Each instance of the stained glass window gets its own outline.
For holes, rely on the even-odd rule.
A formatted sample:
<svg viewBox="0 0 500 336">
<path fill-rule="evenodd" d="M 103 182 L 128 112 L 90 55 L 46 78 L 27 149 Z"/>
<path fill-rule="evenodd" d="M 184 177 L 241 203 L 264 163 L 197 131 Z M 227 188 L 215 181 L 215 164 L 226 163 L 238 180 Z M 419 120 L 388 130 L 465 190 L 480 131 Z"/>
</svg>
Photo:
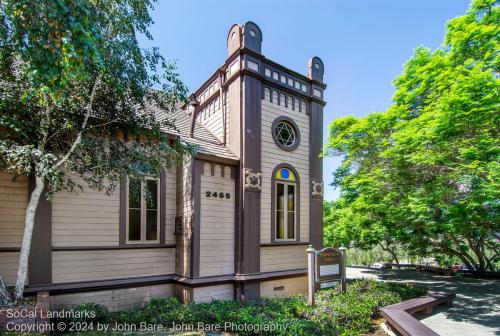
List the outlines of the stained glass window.
<svg viewBox="0 0 500 336">
<path fill-rule="evenodd" d="M 290 169 L 286 168 L 280 168 L 276 173 L 275 178 L 280 180 L 291 181 L 296 181 L 295 175 Z"/>
<path fill-rule="evenodd" d="M 275 240 L 295 240 L 296 214 L 296 206 L 297 188 L 296 177 L 293 171 L 285 166 L 277 170 L 275 176 L 276 181 L 275 186 L 275 212 L 274 216 L 275 224 Z"/>
<path fill-rule="evenodd" d="M 276 126 L 275 131 L 274 129 L 275 135 L 276 141 L 277 141 L 283 146 L 287 148 L 292 148 L 297 140 L 297 135 L 295 130 L 293 126 L 289 123 L 285 121 L 280 121 Z"/>
</svg>

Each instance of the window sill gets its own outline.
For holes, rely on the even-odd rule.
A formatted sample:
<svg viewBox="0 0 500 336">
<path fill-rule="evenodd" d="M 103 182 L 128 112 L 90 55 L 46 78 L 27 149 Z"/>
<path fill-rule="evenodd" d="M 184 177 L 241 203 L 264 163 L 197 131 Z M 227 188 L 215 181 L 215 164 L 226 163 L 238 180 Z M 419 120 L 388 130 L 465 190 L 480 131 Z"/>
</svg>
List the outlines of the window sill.
<svg viewBox="0 0 500 336">
<path fill-rule="evenodd" d="M 278 242 L 265 243 L 261 243 L 260 246 L 263 247 L 283 246 L 310 245 L 310 242 L 306 242 L 288 241 L 276 241 Z"/>
<path fill-rule="evenodd" d="M 95 250 L 113 250 L 134 249 L 157 248 L 173 248 L 177 246 L 174 244 L 162 244 L 156 243 L 158 244 L 130 244 L 126 245 L 106 246 L 82 246 L 60 247 L 52 247 L 52 251 L 74 251 Z"/>
</svg>

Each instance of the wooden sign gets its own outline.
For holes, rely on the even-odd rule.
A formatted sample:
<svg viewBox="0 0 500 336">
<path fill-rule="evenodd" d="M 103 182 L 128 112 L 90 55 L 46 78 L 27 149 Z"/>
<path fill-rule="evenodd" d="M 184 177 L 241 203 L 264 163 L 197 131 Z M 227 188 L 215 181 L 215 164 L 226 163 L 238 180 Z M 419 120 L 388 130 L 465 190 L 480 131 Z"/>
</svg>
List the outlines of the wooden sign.
<svg viewBox="0 0 500 336">
<path fill-rule="evenodd" d="M 343 262 L 343 255 L 341 251 L 333 248 L 327 248 L 316 252 L 316 282 L 321 282 L 333 280 L 338 280 L 342 278 Z"/>
<path fill-rule="evenodd" d="M 325 248 L 319 251 L 317 251 L 310 245 L 307 250 L 308 256 L 308 278 L 309 300 L 309 305 L 314 305 L 314 294 L 316 291 L 341 286 L 341 291 L 346 292 L 346 276 L 345 253 L 345 249 Z"/>
</svg>

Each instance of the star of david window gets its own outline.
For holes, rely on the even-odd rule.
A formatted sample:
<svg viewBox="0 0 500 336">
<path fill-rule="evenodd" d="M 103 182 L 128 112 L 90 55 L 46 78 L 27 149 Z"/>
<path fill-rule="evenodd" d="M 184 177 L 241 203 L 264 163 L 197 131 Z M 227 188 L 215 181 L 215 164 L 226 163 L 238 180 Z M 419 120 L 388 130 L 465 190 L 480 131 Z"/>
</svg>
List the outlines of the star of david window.
<svg viewBox="0 0 500 336">
<path fill-rule="evenodd" d="M 297 127 L 293 120 L 287 117 L 278 117 L 273 123 L 272 131 L 273 133 L 273 137 L 276 143 L 281 149 L 289 151 L 294 150 L 298 146 L 300 139 L 300 135 Z"/>
</svg>

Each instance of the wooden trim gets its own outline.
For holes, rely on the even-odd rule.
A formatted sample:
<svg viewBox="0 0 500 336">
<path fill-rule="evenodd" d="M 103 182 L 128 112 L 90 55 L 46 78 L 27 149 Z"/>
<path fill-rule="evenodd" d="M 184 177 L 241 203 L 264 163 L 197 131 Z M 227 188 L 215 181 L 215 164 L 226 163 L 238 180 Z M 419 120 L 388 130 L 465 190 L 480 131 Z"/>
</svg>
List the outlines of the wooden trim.
<svg viewBox="0 0 500 336">
<path fill-rule="evenodd" d="M 192 288 L 196 287 L 209 286 L 223 284 L 228 284 L 233 283 L 234 279 L 234 275 L 230 274 L 228 275 L 223 275 L 204 277 L 193 278 L 183 277 L 178 276 L 173 279 L 173 282 L 184 286 Z"/>
<path fill-rule="evenodd" d="M 46 284 L 52 283 L 52 255 L 51 251 L 52 241 L 52 203 L 47 200 L 47 186 L 45 186 L 36 209 L 31 246 L 28 263 L 28 283 L 33 285 Z M 31 176 L 30 181 L 28 200 L 35 185 L 35 180 Z"/>
<path fill-rule="evenodd" d="M 300 192 L 301 182 L 300 177 L 297 171 L 291 164 L 285 163 L 279 163 L 273 170 L 271 177 L 271 245 L 281 244 L 298 243 L 300 242 Z M 276 240 L 276 227 L 275 229 L 276 221 L 276 213 L 275 209 L 276 205 L 276 182 L 279 181 L 275 177 L 277 171 L 282 168 L 287 168 L 291 170 L 295 175 L 296 179 L 295 183 L 296 189 L 296 205 L 295 216 L 296 220 L 295 231 L 295 239 L 287 241 L 283 240 Z"/>
<path fill-rule="evenodd" d="M 307 268 L 300 268 L 296 269 L 277 271 L 272 271 L 260 273 L 252 274 L 243 274 L 235 275 L 234 280 L 239 282 L 256 281 L 264 281 L 279 279 L 298 277 L 302 276 L 307 275 Z"/>
<path fill-rule="evenodd" d="M 163 168 L 160 174 L 160 200 L 159 198 L 160 206 L 160 220 L 158 224 L 160 225 L 159 235 L 160 235 L 159 239 L 160 245 L 165 245 L 166 237 L 165 238 L 166 226 L 166 172 Z"/>
<path fill-rule="evenodd" d="M 216 156 L 216 155 L 201 153 L 199 153 L 195 155 L 196 159 L 212 162 L 235 166 L 238 165 L 239 161 L 238 159 L 234 159 Z"/>
<path fill-rule="evenodd" d="M 309 132 L 310 136 L 309 143 L 310 152 L 309 163 L 309 184 L 308 188 L 309 194 L 309 239 L 314 248 L 319 251 L 323 246 L 323 197 L 312 197 L 312 180 L 323 181 L 323 160 L 321 156 L 323 135 L 323 106 L 311 101 L 310 106 L 309 124 L 310 130 L 316 130 L 313 132 Z"/>
<path fill-rule="evenodd" d="M 269 243 L 261 243 L 260 247 L 268 247 L 287 246 L 306 246 L 310 244 L 310 242 L 306 242 L 288 241 L 290 242 L 284 241 L 277 241 L 279 242 Z"/>
<path fill-rule="evenodd" d="M 119 221 L 119 246 L 126 246 L 126 242 L 127 238 L 126 236 L 127 228 L 127 213 L 126 215 L 127 207 L 127 181 L 126 177 L 122 177 L 120 184 L 120 198 Z"/>
<path fill-rule="evenodd" d="M 272 124 L 271 128 L 271 132 L 273 139 L 278 147 L 285 151 L 293 151 L 299 146 L 301 139 L 301 135 L 300 130 L 298 126 L 295 122 L 294 120 L 287 116 L 280 116 L 275 119 Z M 278 141 L 277 137 L 276 136 L 276 128 L 279 122 L 280 123 L 281 122 L 284 121 L 290 124 L 294 129 L 296 137 L 295 143 L 290 147 L 286 147 Z"/>
<path fill-rule="evenodd" d="M 284 279 L 305 276 L 308 270 L 304 268 L 302 269 L 297 269 L 248 274 L 241 274 L 235 275 L 231 274 L 225 275 L 196 278 L 183 277 L 173 274 L 168 274 L 149 276 L 124 278 L 76 282 L 61 283 L 36 286 L 27 286 L 25 290 L 25 294 L 35 294 L 42 291 L 48 291 L 52 294 L 74 293 L 112 289 L 147 286 L 159 284 L 166 284 L 170 283 L 177 284 L 191 288 L 233 283 L 236 285 L 240 284 L 253 283 L 257 284 L 257 286 L 244 285 L 247 290 L 259 287 L 259 282 L 278 279 Z"/>
<path fill-rule="evenodd" d="M 238 254 L 239 260 L 239 266 L 235 271 L 239 273 L 254 273 L 260 271 L 260 225 L 261 195 L 260 191 L 249 190 L 245 190 L 244 186 L 245 180 L 245 169 L 251 169 L 257 172 L 261 172 L 261 101 L 262 89 L 260 80 L 247 76 L 243 76 L 242 81 L 242 90 L 241 94 L 242 98 L 242 128 L 246 131 L 241 133 L 242 159 L 242 163 L 240 167 L 240 202 L 241 210 L 239 222 L 238 238 L 239 242 L 237 245 L 240 250 Z"/>
<path fill-rule="evenodd" d="M 204 172 L 204 162 L 197 159 L 194 159 L 192 167 L 192 184 L 193 210 L 192 227 L 191 246 L 190 275 L 194 278 L 199 277 L 200 271 L 200 248 L 201 216 L 200 212 L 201 204 L 201 176 Z"/>
<path fill-rule="evenodd" d="M 166 275 L 161 275 L 141 277 L 125 278 L 105 280 L 89 281 L 77 282 L 54 284 L 46 286 L 29 286 L 24 290 L 27 294 L 40 292 L 41 291 L 48 291 L 52 294 L 68 293 L 72 293 L 88 291 L 121 288 L 140 286 L 145 285 L 143 286 L 158 284 L 171 283 L 175 275 L 171 274 L 164 274 Z"/>
<path fill-rule="evenodd" d="M 0 253 L 5 252 L 20 252 L 21 250 L 21 248 L 19 247 L 0 247 Z"/>
<path fill-rule="evenodd" d="M 104 246 L 70 246 L 56 247 L 52 247 L 52 251 L 83 251 L 104 250 L 116 250 L 139 249 L 145 249 L 168 248 L 175 248 L 177 244 L 128 244 L 130 245 Z"/>
</svg>

